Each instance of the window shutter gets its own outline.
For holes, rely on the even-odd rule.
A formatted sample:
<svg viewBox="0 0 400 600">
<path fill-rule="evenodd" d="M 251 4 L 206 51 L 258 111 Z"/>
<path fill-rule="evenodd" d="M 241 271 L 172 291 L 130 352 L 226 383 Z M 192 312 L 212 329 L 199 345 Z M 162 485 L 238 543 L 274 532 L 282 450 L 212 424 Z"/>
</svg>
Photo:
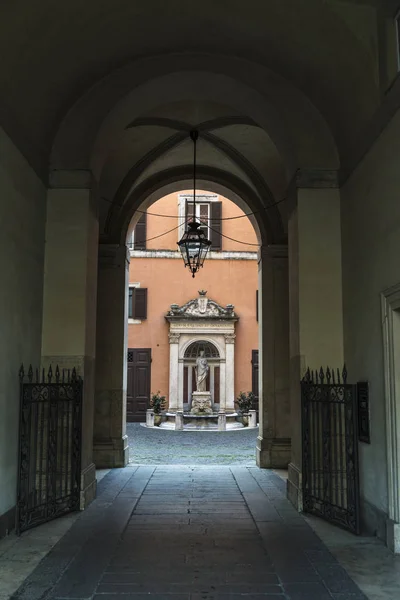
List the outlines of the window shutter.
<svg viewBox="0 0 400 600">
<path fill-rule="evenodd" d="M 147 214 L 145 211 L 141 216 L 138 222 L 135 227 L 134 240 L 134 250 L 141 250 L 146 249 L 147 224 Z"/>
<path fill-rule="evenodd" d="M 128 318 L 133 318 L 133 300 L 134 288 L 129 286 L 128 308 Z"/>
<path fill-rule="evenodd" d="M 214 250 L 222 250 L 222 202 L 211 202 L 210 205 L 210 219 L 211 217 L 210 226 L 210 236 L 212 244 L 211 249 Z"/>
<path fill-rule="evenodd" d="M 259 293 L 257 289 L 256 291 L 256 321 L 258 322 L 259 313 L 257 312 L 259 311 L 258 306 L 258 297 Z"/>
<path fill-rule="evenodd" d="M 147 288 L 134 288 L 133 303 L 133 318 L 135 319 L 142 320 L 147 319 Z"/>
</svg>

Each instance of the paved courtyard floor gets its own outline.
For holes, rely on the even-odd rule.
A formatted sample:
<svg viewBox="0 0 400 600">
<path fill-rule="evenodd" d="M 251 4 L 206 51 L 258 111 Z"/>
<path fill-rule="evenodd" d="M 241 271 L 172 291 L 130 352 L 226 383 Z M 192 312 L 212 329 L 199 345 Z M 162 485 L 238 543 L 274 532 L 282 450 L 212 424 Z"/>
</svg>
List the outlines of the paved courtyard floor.
<svg viewBox="0 0 400 600">
<path fill-rule="evenodd" d="M 130 463 L 137 464 L 171 464 L 194 465 L 225 464 L 230 465 L 234 464 L 251 466 L 255 465 L 255 451 L 258 429 L 228 431 L 224 432 L 212 431 L 208 432 L 202 431 L 179 431 L 161 430 L 157 428 L 147 428 L 137 423 L 127 423 L 127 431 L 129 442 L 129 449 Z"/>
<path fill-rule="evenodd" d="M 24 533 L 19 539 L 13 534 L 0 541 L 0 600 L 239 600 L 265 599 L 274 600 L 400 600 L 400 557 L 395 557 L 377 538 L 353 536 L 318 519 L 298 514 L 286 498 L 286 472 L 261 470 L 255 466 L 255 444 L 258 431 L 215 433 L 148 430 L 136 424 L 129 424 L 130 465 L 124 469 L 98 471 L 98 496 L 85 512 L 71 514 Z"/>
<path fill-rule="evenodd" d="M 285 497 L 285 481 L 275 473 L 246 466 L 136 466 L 108 471 L 100 481 L 97 498 L 84 512 L 74 516 L 63 535 L 11 597 L 15 600 L 145 600 L 262 600 L 382 600 L 395 600 L 400 597 L 400 579 L 395 577 L 397 559 L 388 560 L 390 553 L 376 541 L 376 550 L 365 556 L 361 546 L 353 543 L 354 555 L 361 563 L 355 577 L 369 593 L 365 595 L 334 555 L 334 547 L 341 546 L 339 534 L 330 551 L 307 521 L 295 511 Z M 0 551 L 0 598 L 9 598 L 3 584 L 4 564 L 8 566 L 9 575 L 26 558 L 37 550 L 37 542 L 28 532 L 11 545 L 11 555 Z M 42 528 L 58 527 L 65 519 L 60 519 Z M 389 578 L 389 588 L 385 589 L 385 578 Z M 345 542 L 350 546 L 353 535 Z M 324 535 L 332 540 L 326 529 Z"/>
</svg>

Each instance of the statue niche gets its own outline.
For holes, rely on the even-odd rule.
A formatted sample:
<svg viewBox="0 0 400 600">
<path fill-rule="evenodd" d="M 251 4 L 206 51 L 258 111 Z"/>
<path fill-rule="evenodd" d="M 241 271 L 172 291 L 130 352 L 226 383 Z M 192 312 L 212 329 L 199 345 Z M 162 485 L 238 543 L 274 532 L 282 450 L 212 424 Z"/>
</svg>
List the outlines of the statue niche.
<svg viewBox="0 0 400 600">
<path fill-rule="evenodd" d="M 210 370 L 204 349 L 200 349 L 196 360 L 196 364 L 194 368 L 196 388 L 196 391 L 193 391 L 192 396 L 191 414 L 199 415 L 206 414 L 213 414 L 213 411 L 211 397 L 211 391 L 206 389 L 207 387 L 207 377 Z"/>
<path fill-rule="evenodd" d="M 196 375 L 196 384 L 197 392 L 206 392 L 206 385 L 207 377 L 209 370 L 208 362 L 204 355 L 204 350 L 201 350 L 198 357 L 196 361 L 196 365 L 195 369 Z"/>
</svg>

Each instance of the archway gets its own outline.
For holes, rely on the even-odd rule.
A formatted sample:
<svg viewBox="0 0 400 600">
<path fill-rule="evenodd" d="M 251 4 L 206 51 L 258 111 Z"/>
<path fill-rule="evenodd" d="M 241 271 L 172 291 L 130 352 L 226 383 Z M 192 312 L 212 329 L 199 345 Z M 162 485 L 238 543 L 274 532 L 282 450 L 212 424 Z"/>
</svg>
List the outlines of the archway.
<svg viewBox="0 0 400 600">
<path fill-rule="evenodd" d="M 237 280 L 229 276 L 230 268 L 224 267 L 221 273 L 225 271 L 223 279 L 220 275 L 213 275 L 211 281 L 206 278 L 204 285 L 196 280 L 192 291 L 186 293 L 183 288 L 181 304 L 188 301 L 197 296 L 199 287 L 208 287 L 208 283 L 214 282 L 213 287 L 220 280 L 223 290 L 224 286 L 223 281 L 226 281 L 225 290 L 222 296 L 224 298 L 223 303 L 229 304 L 238 294 L 239 289 L 242 299 L 233 302 L 236 306 L 241 323 L 236 351 L 234 345 L 229 346 L 230 365 L 232 363 L 232 369 L 230 366 L 230 375 L 226 380 L 225 373 L 225 365 L 222 373 L 220 371 L 220 386 L 228 386 L 229 406 L 229 410 L 233 411 L 234 407 L 235 395 L 244 388 L 250 391 L 253 387 L 253 362 L 254 353 L 258 351 L 259 343 L 257 339 L 257 317 L 258 320 L 259 331 L 262 326 L 263 312 L 262 306 L 263 298 L 262 287 L 260 287 L 260 281 L 265 283 L 266 278 L 271 276 L 271 271 L 267 270 L 263 276 L 261 261 L 262 254 L 254 251 L 260 248 L 256 245 L 258 237 L 254 236 L 253 245 L 236 246 L 236 252 L 227 253 L 226 258 L 230 259 L 233 265 L 238 266 L 238 258 L 255 268 L 254 273 L 254 282 L 253 287 L 249 286 L 248 294 L 245 286 L 241 286 L 240 283 L 246 276 L 244 271 L 242 276 L 238 276 Z M 98 345 L 97 352 L 97 361 L 100 377 L 100 386 L 110 365 L 115 365 L 115 360 L 110 362 L 110 350 L 115 339 L 119 346 L 120 350 L 114 347 L 114 352 L 117 352 L 121 359 L 119 370 L 120 374 L 123 373 L 123 358 L 125 354 L 125 350 L 121 349 L 124 343 L 131 349 L 135 346 L 140 349 L 148 348 L 150 344 L 147 340 L 154 339 L 154 336 L 146 337 L 140 336 L 139 341 L 128 333 L 128 341 L 126 334 L 122 335 L 124 319 L 124 314 L 126 317 L 126 309 L 120 301 L 124 298 L 119 290 L 117 294 L 116 289 L 120 290 L 127 285 L 129 264 L 125 261 L 126 253 L 125 246 L 104 245 L 104 257 L 105 263 L 103 268 L 100 263 L 99 274 L 99 281 L 103 282 L 101 286 L 101 290 L 106 290 L 105 297 L 98 297 L 98 324 L 99 330 L 109 326 L 108 333 L 99 333 L 99 340 L 109 340 L 106 348 L 102 342 Z M 159 389 L 170 398 L 178 398 L 178 387 L 181 401 L 184 394 L 183 377 L 183 362 L 179 367 L 182 371 L 179 377 L 178 365 L 178 361 L 183 360 L 184 356 L 179 354 L 178 345 L 177 348 L 176 365 L 174 365 L 174 371 L 171 375 L 171 365 L 166 360 L 164 366 L 162 354 L 166 355 L 165 343 L 168 347 L 167 331 L 165 334 L 158 334 L 157 344 L 154 344 L 152 352 L 153 361 L 152 378 L 156 371 L 153 364 L 157 364 L 159 368 L 165 374 L 164 378 L 154 380 L 153 390 Z M 127 460 L 127 440 L 122 433 L 124 426 L 123 420 L 124 416 L 124 412 L 121 407 L 121 412 L 111 413 L 111 403 L 113 395 L 100 387 L 95 395 L 104 402 L 108 394 L 108 406 L 99 411 L 101 419 L 105 419 L 108 424 L 112 415 L 111 419 L 117 419 L 119 431 L 120 442 L 116 441 L 115 444 L 121 444 L 120 449 L 115 451 L 115 445 L 113 452 L 117 456 L 118 464 L 124 464 Z M 271 369 L 271 364 L 277 363 L 277 370 L 281 369 L 282 373 L 288 370 L 288 352 L 287 347 L 288 341 L 286 336 L 286 346 L 283 338 L 279 347 L 280 356 L 274 352 L 274 342 L 264 353 L 260 358 L 260 369 L 259 367 L 260 378 L 265 378 L 265 367 L 268 363 L 268 368 Z M 161 262 L 165 265 L 169 260 L 175 263 L 173 269 L 160 266 L 159 274 L 162 275 L 164 271 L 168 274 L 167 278 L 174 282 L 176 277 L 180 278 L 175 283 L 175 290 L 182 286 L 179 282 L 183 280 L 183 283 L 190 282 L 191 278 L 184 276 L 188 274 L 184 272 L 180 257 L 175 251 L 170 251 L 160 250 Z M 267 422 L 263 414 L 263 409 L 267 415 L 273 408 L 264 406 L 260 393 L 260 426 L 259 447 L 257 453 L 259 464 L 263 464 L 265 460 L 270 461 L 262 466 L 272 466 L 271 458 L 265 455 L 264 449 L 261 445 L 265 437 L 264 432 L 267 426 Z M 274 294 L 276 305 L 280 305 L 282 309 L 279 317 L 287 321 L 287 315 L 284 310 L 285 302 L 287 303 L 287 288 L 285 288 L 285 272 L 287 273 L 287 267 L 282 270 L 281 281 L 282 288 L 278 289 L 276 280 L 271 283 L 275 288 Z M 168 303 L 168 294 L 164 285 L 164 279 L 158 276 L 158 283 L 164 290 L 162 294 L 157 294 L 161 299 L 162 305 L 160 305 L 159 312 L 155 317 L 157 323 L 160 318 L 164 322 L 164 316 L 169 308 L 170 303 L 176 302 L 177 297 L 173 292 Z M 277 424 L 283 419 L 288 423 L 288 416 L 284 417 L 285 413 L 289 410 L 288 389 L 287 377 L 282 376 L 283 384 L 286 388 L 286 401 L 281 403 L 281 408 L 278 407 L 279 414 L 275 415 Z M 154 256 L 154 252 L 150 248 L 148 251 L 142 250 L 138 250 L 135 257 L 135 252 L 128 253 L 133 261 L 137 260 L 141 261 L 150 260 Z M 255 332 L 255 339 L 243 345 L 242 339 L 243 331 L 249 331 L 249 325 L 246 325 L 249 313 L 251 315 L 252 323 L 251 327 L 256 327 Z M 204 269 L 204 276 L 210 275 L 211 264 L 222 266 L 225 261 L 221 261 L 221 253 L 211 252 L 211 263 L 208 263 Z M 135 220 L 139 220 L 139 215 L 143 215 L 143 209 L 147 208 L 151 216 L 155 211 L 154 207 L 159 195 L 166 189 L 162 187 L 157 196 L 153 196 L 154 200 L 151 206 L 148 201 L 140 208 Z M 286 455 L 281 454 L 280 461 L 275 463 L 275 466 L 286 466 L 289 459 L 290 444 L 286 441 L 290 434 L 287 428 L 285 441 L 287 449 Z M 142 276 L 138 274 L 132 276 L 130 280 L 130 285 L 148 289 L 148 281 L 143 283 Z M 115 321 L 109 318 L 112 313 L 118 314 L 120 335 L 116 336 Z M 284 249 L 279 248 L 279 253 L 274 260 L 278 262 L 286 263 L 287 259 L 284 254 Z M 235 353 L 238 357 L 238 362 L 234 373 L 238 373 L 235 388 L 234 385 L 233 367 Z M 218 301 L 220 293 L 217 288 L 212 287 L 213 293 L 209 292 L 212 298 Z M 232 332 L 228 331 L 222 333 L 222 347 L 225 348 L 226 342 L 225 335 L 229 336 Z M 176 189 L 180 191 L 185 188 L 186 181 L 181 181 L 176 184 Z M 217 187 L 213 183 L 209 183 L 209 187 L 205 189 L 218 190 L 224 189 L 221 185 Z M 96 457 L 97 462 L 110 459 L 99 453 Z M 273 313 L 276 307 L 268 306 L 269 318 L 273 318 Z M 267 253 L 264 252 L 264 260 L 271 260 L 270 254 L 272 250 L 271 247 Z M 119 269 L 119 288 L 115 287 L 115 277 Z M 143 326 L 132 323 L 132 330 L 139 331 Z M 257 316 L 256 301 L 256 290 L 258 287 L 258 293 L 259 309 Z M 110 270 L 110 255 L 114 257 L 114 268 Z M 102 451 L 105 447 L 104 441 L 100 441 L 98 448 Z M 246 239 L 247 234 L 247 230 L 242 228 L 242 239 Z M 125 392 L 121 383 L 120 397 L 123 398 Z M 176 213 L 177 222 L 178 222 L 177 207 L 175 199 L 175 209 L 170 209 Z M 240 379 L 240 374 L 245 371 L 247 377 Z M 240 207 L 246 208 L 245 203 L 240 199 Z M 176 390 L 170 390 L 171 382 L 176 386 Z M 225 230 L 228 235 L 228 239 L 233 235 L 229 230 Z M 283 324 L 279 331 L 285 336 Z M 259 218 L 259 215 L 251 215 L 252 219 Z M 244 216 L 236 207 L 235 212 Z M 225 362 L 225 350 L 221 355 Z M 227 225 L 236 221 L 229 222 L 230 217 L 228 217 Z M 258 367 L 258 364 L 254 365 L 255 373 Z M 152 290 L 151 295 L 154 302 L 154 293 Z M 269 422 L 269 432 L 273 431 Z M 146 323 L 150 322 L 150 316 L 149 314 Z M 174 276 L 176 264 L 178 270 Z M 157 211 L 166 212 L 164 208 Z M 257 278 L 257 261 L 259 274 Z M 245 302 L 244 314 L 243 311 L 243 302 Z M 109 293 L 109 289 L 113 289 L 113 293 Z M 171 343 L 170 338 L 169 348 L 172 348 Z M 270 386 L 275 386 L 272 380 Z M 279 450 L 282 452 L 282 442 Z M 234 202 L 232 205 L 239 204 L 239 202 Z M 284 393 L 282 388 L 281 399 Z M 168 191 L 174 188 L 168 187 Z M 128 227 L 128 233 L 132 229 Z M 116 254 L 119 253 L 119 261 Z M 131 397 L 129 391 L 127 396 Z M 237 196 L 233 195 L 236 201 Z M 262 388 L 262 383 L 258 389 Z M 176 232 L 170 235 L 176 235 Z M 168 372 L 169 374 L 169 383 L 168 380 Z M 156 259 L 153 260 L 157 263 Z M 112 377 L 110 373 L 111 381 Z"/>
<path fill-rule="evenodd" d="M 288 249 L 287 245 L 288 230 L 292 240 L 292 281 L 296 283 L 299 269 L 304 267 L 298 260 L 298 240 L 311 239 L 305 230 L 309 215 L 318 215 L 310 198 L 333 199 L 335 217 L 328 226 L 319 214 L 317 229 L 323 237 L 326 227 L 337 227 L 338 196 L 337 183 L 338 152 L 332 133 L 322 115 L 301 91 L 261 69 L 267 80 L 274 83 L 269 92 L 260 82 L 264 80 L 255 64 L 246 74 L 249 62 L 220 59 L 221 73 L 215 73 L 208 60 L 198 55 L 195 70 L 182 68 L 178 59 L 176 72 L 160 57 L 148 60 L 154 69 L 135 89 L 125 83 L 118 98 L 113 95 L 117 87 L 110 86 L 107 109 L 98 94 L 110 85 L 111 79 L 88 92 L 67 116 L 60 128 L 53 147 L 51 180 L 54 187 L 78 198 L 81 189 L 98 202 L 100 233 L 98 281 L 105 294 L 102 299 L 98 296 L 98 318 L 109 327 L 97 332 L 96 370 L 97 374 L 95 411 L 98 422 L 106 417 L 107 425 L 101 432 L 102 442 L 95 445 L 95 459 L 100 465 L 103 459 L 116 466 L 126 463 L 123 415 L 126 345 L 116 339 L 111 314 L 118 324 L 126 318 L 124 303 L 115 304 L 115 297 L 104 300 L 113 286 L 118 297 L 126 287 L 129 259 L 125 245 L 135 212 L 150 205 L 168 189 L 187 186 L 192 171 L 184 133 L 189 127 L 197 127 L 204 133 L 200 149 L 199 172 L 202 187 L 224 188 L 232 199 L 252 213 L 259 238 L 260 397 L 262 402 L 257 453 L 259 466 L 287 466 L 291 450 L 290 419 L 280 428 L 279 423 L 283 414 L 289 414 L 289 380 L 292 387 L 292 401 L 298 411 L 299 402 L 296 391 L 303 367 L 298 337 L 308 330 L 297 326 L 299 298 L 307 295 L 293 285 L 293 306 L 289 315 L 293 323 L 291 377 L 289 371 Z M 298 467 L 301 463 L 300 440 L 296 439 L 294 487 L 296 495 L 302 481 Z M 210 83 L 206 91 L 194 96 L 190 82 L 201 73 L 200 79 Z M 74 131 L 80 130 L 85 122 L 82 144 L 77 147 Z M 300 416 L 292 414 L 292 423 L 298 439 Z M 88 119 L 84 116 L 96 100 L 99 110 Z M 281 109 L 294 127 L 287 128 L 278 114 Z M 119 377 L 107 376 L 107 365 L 111 362 Z M 128 68 L 119 71 L 120 83 L 127 76 Z M 335 269 L 331 287 L 339 287 Z M 299 197 L 303 200 L 300 219 L 297 210 Z M 287 106 L 290 99 L 296 99 L 297 108 Z M 340 298 L 335 296 L 335 311 L 339 310 Z M 226 89 L 233 91 L 227 104 Z M 306 122 L 307 144 L 300 143 L 304 138 Z M 151 102 L 145 103 L 150 89 Z M 319 253 L 321 265 L 325 260 Z M 221 93 L 225 89 L 225 103 Z"/>
</svg>

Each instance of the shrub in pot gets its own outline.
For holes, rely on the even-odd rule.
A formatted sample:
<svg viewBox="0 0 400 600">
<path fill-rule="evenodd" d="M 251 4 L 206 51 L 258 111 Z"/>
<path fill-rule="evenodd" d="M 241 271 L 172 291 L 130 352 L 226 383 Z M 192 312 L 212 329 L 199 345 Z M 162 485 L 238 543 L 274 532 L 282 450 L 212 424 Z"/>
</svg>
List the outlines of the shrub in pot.
<svg viewBox="0 0 400 600">
<path fill-rule="evenodd" d="M 161 414 L 165 409 L 166 397 L 160 394 L 160 390 L 156 393 L 151 395 L 150 403 L 150 407 L 154 410 L 154 424 L 158 426 L 161 422 Z"/>
<path fill-rule="evenodd" d="M 244 392 L 240 391 L 237 397 L 235 402 L 238 407 L 238 411 L 241 416 L 242 421 L 244 425 L 248 425 L 249 416 L 249 412 L 252 408 L 255 396 L 253 392 Z"/>
</svg>

